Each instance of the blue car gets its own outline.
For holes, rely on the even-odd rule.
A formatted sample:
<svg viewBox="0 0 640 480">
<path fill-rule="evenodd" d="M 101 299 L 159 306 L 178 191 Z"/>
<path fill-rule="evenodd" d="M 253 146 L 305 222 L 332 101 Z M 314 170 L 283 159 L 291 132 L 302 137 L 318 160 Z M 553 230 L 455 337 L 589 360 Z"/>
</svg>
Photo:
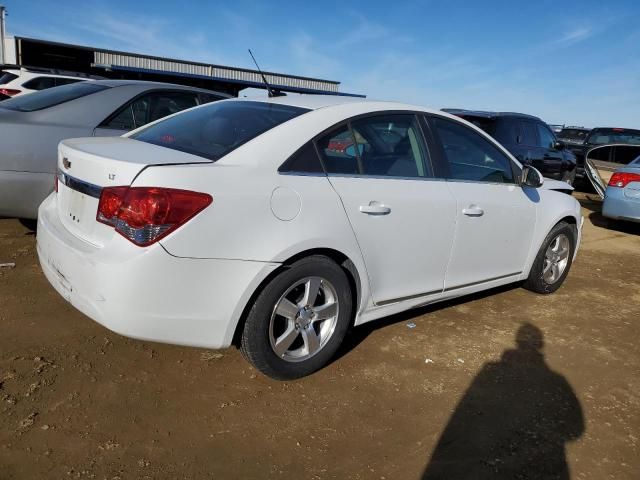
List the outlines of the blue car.
<svg viewBox="0 0 640 480">
<path fill-rule="evenodd" d="M 602 213 L 606 217 L 619 220 L 625 220 L 635 222 L 640 222 L 640 156 L 626 166 L 615 171 L 610 180 L 606 189 Z"/>
</svg>

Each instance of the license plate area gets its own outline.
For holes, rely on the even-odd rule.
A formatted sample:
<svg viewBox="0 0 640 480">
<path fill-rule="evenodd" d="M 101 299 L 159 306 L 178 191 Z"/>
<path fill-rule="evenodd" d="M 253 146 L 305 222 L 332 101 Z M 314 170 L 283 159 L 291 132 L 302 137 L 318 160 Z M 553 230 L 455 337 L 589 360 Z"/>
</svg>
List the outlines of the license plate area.
<svg viewBox="0 0 640 480">
<path fill-rule="evenodd" d="M 68 231 L 74 235 L 90 243 L 95 246 L 102 246 L 104 239 L 99 227 L 102 225 L 96 221 L 96 216 L 99 199 L 85 193 L 75 190 L 64 184 L 59 184 L 57 199 L 58 213 L 60 220 Z"/>
</svg>

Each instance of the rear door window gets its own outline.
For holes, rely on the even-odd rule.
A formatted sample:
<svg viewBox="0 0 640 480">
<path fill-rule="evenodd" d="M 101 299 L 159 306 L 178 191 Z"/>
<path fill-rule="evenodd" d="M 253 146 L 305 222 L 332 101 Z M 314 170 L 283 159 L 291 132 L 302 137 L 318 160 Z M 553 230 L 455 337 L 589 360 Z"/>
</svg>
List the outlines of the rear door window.
<svg viewBox="0 0 640 480">
<path fill-rule="evenodd" d="M 427 161 L 427 153 L 416 117 L 412 114 L 388 114 L 366 117 L 352 121 L 350 125 L 344 125 L 318 140 L 318 149 L 322 154 L 327 173 L 340 174 L 352 174 L 385 177 L 430 177 L 430 165 Z"/>
<path fill-rule="evenodd" d="M 104 127 L 121 130 L 131 130 L 145 125 L 151 122 L 167 116 L 198 105 L 197 93 L 181 92 L 150 92 L 139 97 L 130 102 L 123 107 L 115 114 L 108 118 L 100 127 Z"/>
<path fill-rule="evenodd" d="M 536 132 L 536 127 L 534 123 L 527 120 L 519 121 L 521 133 L 521 138 L 519 143 L 525 146 L 538 146 L 538 142 Z"/>
<path fill-rule="evenodd" d="M 137 140 L 197 155 L 215 161 L 247 142 L 267 131 L 300 115 L 309 111 L 308 109 L 266 102 L 232 100 L 211 103 L 149 126 L 129 137 Z"/>
</svg>

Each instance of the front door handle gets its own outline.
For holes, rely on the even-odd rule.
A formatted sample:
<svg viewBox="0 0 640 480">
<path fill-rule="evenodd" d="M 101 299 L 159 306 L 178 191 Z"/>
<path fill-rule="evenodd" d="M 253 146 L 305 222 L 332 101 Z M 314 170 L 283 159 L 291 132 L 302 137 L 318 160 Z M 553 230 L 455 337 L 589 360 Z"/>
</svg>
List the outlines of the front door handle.
<svg viewBox="0 0 640 480">
<path fill-rule="evenodd" d="M 473 217 L 478 217 L 483 215 L 484 214 L 484 210 L 478 206 L 473 204 L 463 209 L 462 212 L 465 215 Z"/>
<path fill-rule="evenodd" d="M 391 212 L 391 208 L 383 204 L 373 201 L 366 205 L 361 205 L 359 208 L 360 212 L 371 215 L 386 215 Z"/>
</svg>

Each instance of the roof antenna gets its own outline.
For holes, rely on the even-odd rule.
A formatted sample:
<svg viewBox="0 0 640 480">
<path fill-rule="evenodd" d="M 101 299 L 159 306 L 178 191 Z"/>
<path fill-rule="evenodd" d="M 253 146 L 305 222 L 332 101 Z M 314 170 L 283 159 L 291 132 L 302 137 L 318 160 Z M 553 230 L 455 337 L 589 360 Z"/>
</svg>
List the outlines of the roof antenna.
<svg viewBox="0 0 640 480">
<path fill-rule="evenodd" d="M 266 88 L 268 92 L 268 96 L 271 98 L 272 97 L 286 96 L 286 94 L 278 90 L 272 88 L 267 81 L 265 76 L 261 70 L 255 58 L 250 49 L 248 51 L 261 76 Z"/>
</svg>

